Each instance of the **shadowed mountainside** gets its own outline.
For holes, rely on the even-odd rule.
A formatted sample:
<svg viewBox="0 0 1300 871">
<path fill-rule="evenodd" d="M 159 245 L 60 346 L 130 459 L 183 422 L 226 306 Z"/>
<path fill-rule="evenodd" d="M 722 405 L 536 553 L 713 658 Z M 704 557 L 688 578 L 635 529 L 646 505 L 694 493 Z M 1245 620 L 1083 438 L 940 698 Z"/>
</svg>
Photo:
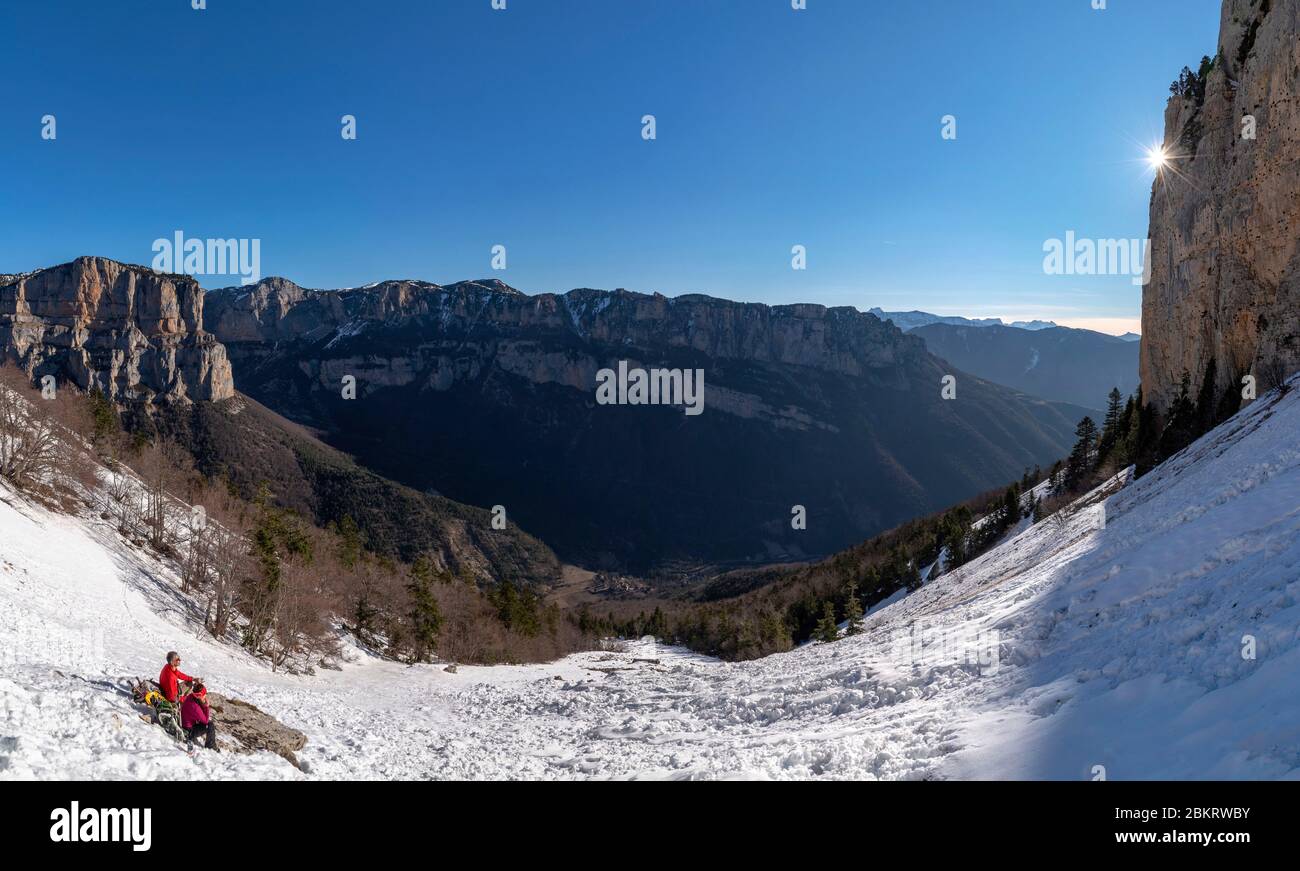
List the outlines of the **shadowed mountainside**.
<svg viewBox="0 0 1300 871">
<path fill-rule="evenodd" d="M 681 559 L 721 564 L 799 559 L 833 551 L 901 522 L 1019 478 L 1026 467 L 1051 462 L 1067 453 L 1081 409 L 1049 403 L 971 376 L 960 376 L 957 400 L 940 399 L 940 379 L 952 370 L 926 351 L 923 341 L 856 309 L 745 304 L 696 295 L 678 297 L 586 289 L 530 297 L 495 280 L 442 285 L 392 280 L 358 290 L 312 291 L 273 277 L 251 287 L 211 291 L 204 323 L 228 346 L 239 388 L 289 418 L 316 428 L 325 440 L 385 476 L 468 503 L 505 506 L 511 518 L 550 543 L 564 558 L 591 566 L 649 571 Z M 619 364 L 704 370 L 705 413 L 688 417 L 679 407 L 596 404 L 596 371 Z M 807 530 L 792 529 L 792 508 L 807 507 Z M 357 399 L 343 399 L 340 388 L 346 376 L 357 378 Z"/>
<path fill-rule="evenodd" d="M 1139 343 L 1087 330 L 1057 327 L 1031 331 L 1003 326 L 969 327 L 934 324 L 914 329 L 911 334 L 922 337 L 931 352 L 962 370 L 1045 399 L 1070 403 L 1092 409 L 1105 409 L 1108 393 L 1117 386 L 1126 397 L 1137 389 Z"/>
</svg>

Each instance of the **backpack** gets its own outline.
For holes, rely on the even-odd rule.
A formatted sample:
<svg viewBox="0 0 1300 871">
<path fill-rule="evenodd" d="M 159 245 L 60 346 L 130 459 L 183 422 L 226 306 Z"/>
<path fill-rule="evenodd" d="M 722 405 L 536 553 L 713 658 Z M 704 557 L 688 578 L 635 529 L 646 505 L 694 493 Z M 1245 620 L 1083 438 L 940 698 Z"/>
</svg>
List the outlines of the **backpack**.
<svg viewBox="0 0 1300 871">
<path fill-rule="evenodd" d="M 161 693 L 156 682 L 139 679 L 132 689 L 132 698 L 136 703 L 146 705 L 152 709 L 154 721 L 169 735 L 175 740 L 184 742 L 187 738 L 185 731 L 182 727 L 179 711 L 179 706 L 168 701 Z"/>
<path fill-rule="evenodd" d="M 168 735 L 178 741 L 185 741 L 187 736 L 181 724 L 180 716 L 176 706 L 160 697 L 154 705 L 157 716 L 158 723 Z"/>
</svg>

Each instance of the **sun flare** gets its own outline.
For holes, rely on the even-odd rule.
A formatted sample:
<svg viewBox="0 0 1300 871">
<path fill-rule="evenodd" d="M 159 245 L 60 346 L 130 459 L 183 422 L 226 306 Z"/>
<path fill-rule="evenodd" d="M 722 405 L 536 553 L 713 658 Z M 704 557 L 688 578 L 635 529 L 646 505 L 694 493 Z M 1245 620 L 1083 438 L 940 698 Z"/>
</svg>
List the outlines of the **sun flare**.
<svg viewBox="0 0 1300 871">
<path fill-rule="evenodd" d="M 1146 160 L 1150 168 L 1157 172 L 1167 167 L 1170 161 L 1170 156 L 1164 147 L 1160 146 L 1153 146 L 1147 150 Z"/>
</svg>

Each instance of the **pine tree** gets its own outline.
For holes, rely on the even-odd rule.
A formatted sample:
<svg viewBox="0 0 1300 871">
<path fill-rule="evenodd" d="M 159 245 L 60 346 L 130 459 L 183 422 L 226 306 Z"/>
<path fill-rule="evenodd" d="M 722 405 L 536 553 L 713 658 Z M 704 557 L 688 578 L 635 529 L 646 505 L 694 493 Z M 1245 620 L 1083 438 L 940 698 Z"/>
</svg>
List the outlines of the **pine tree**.
<svg viewBox="0 0 1300 871">
<path fill-rule="evenodd" d="M 375 623 L 381 611 L 371 604 L 367 595 L 363 592 L 358 597 L 353 610 L 353 621 L 352 632 L 362 644 L 371 647 L 378 647 L 377 631 Z"/>
<path fill-rule="evenodd" d="M 268 504 L 264 492 L 259 492 L 257 499 L 258 512 L 251 538 L 251 554 L 258 569 L 258 575 L 245 580 L 243 598 L 250 618 L 243 631 L 243 642 L 246 647 L 255 651 L 260 647 L 270 627 L 271 603 L 280 585 L 282 573 L 275 532 L 274 510 Z"/>
<path fill-rule="evenodd" d="M 900 545 L 895 545 L 890 554 L 887 569 L 895 587 L 907 585 L 909 562 Z"/>
<path fill-rule="evenodd" d="M 760 632 L 764 650 L 770 652 L 785 652 L 793 649 L 793 642 L 788 627 L 778 614 L 769 611 L 764 614 L 761 621 Z"/>
<path fill-rule="evenodd" d="M 350 515 L 345 515 L 338 527 L 338 539 L 336 553 L 338 559 L 348 569 L 355 568 L 357 564 L 362 558 L 365 545 L 363 533 Z"/>
<path fill-rule="evenodd" d="M 924 584 L 918 568 L 914 560 L 908 558 L 903 574 L 903 580 L 908 589 L 914 591 L 920 588 Z"/>
<path fill-rule="evenodd" d="M 1160 462 L 1171 457 L 1192 443 L 1198 436 L 1198 411 L 1190 396 L 1190 374 L 1185 371 L 1182 376 L 1179 393 L 1172 404 L 1168 416 L 1168 422 L 1159 437 L 1156 449 L 1156 462 Z"/>
<path fill-rule="evenodd" d="M 1076 429 L 1076 436 L 1078 440 L 1067 461 L 1065 475 L 1065 486 L 1072 491 L 1077 488 L 1085 481 L 1095 465 L 1095 450 L 1097 434 L 1096 426 L 1090 417 L 1085 416 L 1079 423 Z"/>
<path fill-rule="evenodd" d="M 859 634 L 862 630 L 863 607 L 858 595 L 856 583 L 850 582 L 846 591 L 845 618 L 847 622 L 846 634 L 850 636 Z"/>
<path fill-rule="evenodd" d="M 758 626 L 748 618 L 742 618 L 736 634 L 734 645 L 735 654 L 738 658 L 749 659 L 761 655 L 761 640 Z"/>
<path fill-rule="evenodd" d="M 538 598 L 535 592 L 527 587 L 520 589 L 509 579 L 505 579 L 489 596 L 489 600 L 496 606 L 499 618 L 506 628 L 529 637 L 537 635 L 541 627 Z"/>
<path fill-rule="evenodd" d="M 1001 513 L 1001 524 L 1004 530 L 1018 523 L 1021 517 L 1020 498 L 1020 489 L 1018 485 L 1014 484 L 1005 491 Z"/>
<path fill-rule="evenodd" d="M 862 571 L 859 587 L 867 597 L 879 591 L 882 584 L 880 573 L 876 566 L 872 565 Z"/>
<path fill-rule="evenodd" d="M 1099 462 L 1103 461 L 1108 458 L 1121 438 L 1121 428 L 1125 409 L 1123 404 L 1124 398 L 1118 388 L 1113 388 L 1108 397 L 1108 404 L 1103 423 L 1102 432 L 1098 448 L 1098 458 Z"/>
<path fill-rule="evenodd" d="M 1118 387 L 1114 387 L 1108 396 L 1108 405 L 1106 414 L 1104 420 L 1104 427 L 1113 430 L 1117 429 L 1124 410 L 1124 398 Z"/>
<path fill-rule="evenodd" d="M 666 639 L 669 634 L 667 619 L 661 608 L 662 607 L 656 606 L 647 624 L 646 633 L 653 636 L 657 639 Z"/>
<path fill-rule="evenodd" d="M 1220 402 L 1220 398 L 1217 393 L 1217 362 L 1212 356 L 1206 368 L 1196 404 L 1196 426 L 1195 433 L 1198 438 L 1215 427 L 1220 422 L 1217 418 Z"/>
<path fill-rule="evenodd" d="M 818 640 L 824 642 L 832 642 L 837 640 L 839 636 L 833 603 L 828 600 L 824 603 L 822 615 L 814 631 L 814 637 Z"/>
<path fill-rule="evenodd" d="M 1118 440 L 1113 453 L 1119 467 L 1127 466 L 1135 462 L 1138 442 L 1139 412 L 1135 396 L 1129 395 L 1121 420 Z"/>
<path fill-rule="evenodd" d="M 113 403 L 109 400 L 101 390 L 96 389 L 90 392 L 87 398 L 89 405 L 92 428 L 91 437 L 92 444 L 97 447 L 102 447 L 109 439 L 120 431 L 121 425 L 117 410 Z"/>
<path fill-rule="evenodd" d="M 411 609 L 409 617 L 412 631 L 411 662 L 432 661 L 436 641 L 442 625 L 442 616 L 438 601 L 433 593 L 434 569 L 428 558 L 422 555 L 410 567 L 410 582 L 407 587 L 411 597 Z"/>
<path fill-rule="evenodd" d="M 1062 491 L 1065 483 L 1064 464 L 1058 460 L 1053 466 L 1049 478 L 1049 482 L 1050 492 L 1054 495 Z"/>
<path fill-rule="evenodd" d="M 947 513 L 941 522 L 941 544 L 948 549 L 947 566 L 952 567 L 962 566 L 970 557 L 970 539 L 972 520 L 969 510 L 963 506 Z"/>
</svg>

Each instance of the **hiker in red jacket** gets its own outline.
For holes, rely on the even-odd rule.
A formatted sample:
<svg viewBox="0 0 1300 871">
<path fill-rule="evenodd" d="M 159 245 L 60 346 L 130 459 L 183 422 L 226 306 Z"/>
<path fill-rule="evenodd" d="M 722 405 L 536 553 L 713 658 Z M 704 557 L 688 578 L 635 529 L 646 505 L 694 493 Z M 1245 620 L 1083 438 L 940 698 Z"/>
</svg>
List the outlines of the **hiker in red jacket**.
<svg viewBox="0 0 1300 871">
<path fill-rule="evenodd" d="M 183 680 L 202 685 L 202 678 L 193 678 L 178 670 L 181 659 L 175 651 L 167 652 L 167 663 L 161 671 L 158 683 L 162 695 L 170 702 L 174 704 L 179 700 L 179 681 Z M 207 695 L 204 688 L 202 695 Z"/>
</svg>

